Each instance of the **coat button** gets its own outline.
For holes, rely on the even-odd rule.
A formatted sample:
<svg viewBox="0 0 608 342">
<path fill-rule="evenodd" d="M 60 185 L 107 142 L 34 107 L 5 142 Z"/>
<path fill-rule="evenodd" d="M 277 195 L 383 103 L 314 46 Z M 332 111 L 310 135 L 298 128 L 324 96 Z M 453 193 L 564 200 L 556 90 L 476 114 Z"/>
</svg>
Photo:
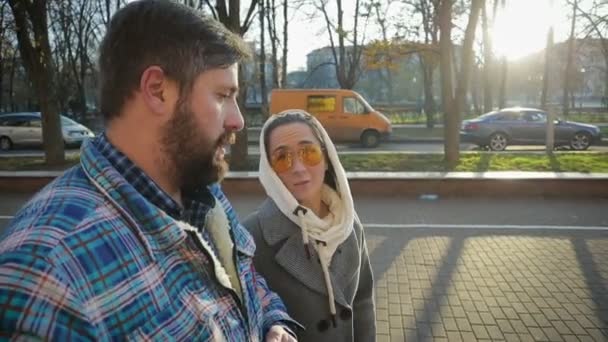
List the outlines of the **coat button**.
<svg viewBox="0 0 608 342">
<path fill-rule="evenodd" d="M 348 309 L 342 309 L 340 313 L 340 317 L 341 319 L 347 321 L 345 320 L 350 320 L 352 317 L 352 311 Z"/>
<path fill-rule="evenodd" d="M 322 332 L 326 331 L 329 327 L 329 322 L 326 320 L 320 320 L 317 325 L 317 329 L 321 332 Z"/>
</svg>

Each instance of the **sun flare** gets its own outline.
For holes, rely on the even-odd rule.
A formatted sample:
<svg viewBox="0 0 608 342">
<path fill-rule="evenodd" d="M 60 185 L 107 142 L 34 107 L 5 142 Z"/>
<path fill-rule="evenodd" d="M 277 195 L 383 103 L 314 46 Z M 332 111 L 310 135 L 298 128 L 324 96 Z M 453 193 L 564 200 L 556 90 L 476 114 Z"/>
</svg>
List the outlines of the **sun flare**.
<svg viewBox="0 0 608 342">
<path fill-rule="evenodd" d="M 492 34 L 494 50 L 497 56 L 503 56 L 510 60 L 515 60 L 541 50 L 545 48 L 548 30 L 551 24 L 558 26 L 564 25 L 565 15 L 563 7 L 557 7 L 551 8 L 548 0 L 510 0 L 504 9 L 499 8 L 497 17 Z M 490 17 L 492 9 L 488 8 L 489 14 Z"/>
</svg>

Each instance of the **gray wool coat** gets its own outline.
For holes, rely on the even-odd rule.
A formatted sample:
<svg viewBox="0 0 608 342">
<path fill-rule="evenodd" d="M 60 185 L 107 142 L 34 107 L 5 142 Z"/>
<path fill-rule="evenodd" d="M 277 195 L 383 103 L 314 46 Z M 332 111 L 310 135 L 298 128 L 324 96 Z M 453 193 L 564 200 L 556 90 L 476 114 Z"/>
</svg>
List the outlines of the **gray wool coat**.
<svg viewBox="0 0 608 342">
<path fill-rule="evenodd" d="M 259 209 L 244 220 L 243 224 L 250 232 L 255 240 L 256 246 L 254 261 L 256 269 L 266 280 L 270 289 L 276 292 L 283 300 L 291 317 L 303 325 L 307 330 L 297 332 L 299 341 L 375 341 L 376 328 L 372 273 L 363 230 L 359 223 L 355 223 L 354 230 L 350 237 L 339 246 L 332 259 L 330 270 L 334 291 L 337 315 L 335 328 L 332 324 L 325 281 L 318 257 L 314 248 L 310 248 L 312 255 L 309 260 L 306 256 L 300 228 L 281 213 L 272 199 L 268 198 Z"/>
</svg>

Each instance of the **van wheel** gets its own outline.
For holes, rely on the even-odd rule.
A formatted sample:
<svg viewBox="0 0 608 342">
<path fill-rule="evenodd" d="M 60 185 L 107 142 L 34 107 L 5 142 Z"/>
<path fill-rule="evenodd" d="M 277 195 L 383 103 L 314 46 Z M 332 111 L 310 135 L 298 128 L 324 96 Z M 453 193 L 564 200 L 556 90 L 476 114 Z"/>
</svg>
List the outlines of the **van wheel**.
<svg viewBox="0 0 608 342">
<path fill-rule="evenodd" d="M 0 137 L 0 150 L 3 151 L 7 151 L 11 149 L 12 147 L 12 142 L 9 137 L 4 136 L 2 137 Z"/>
<path fill-rule="evenodd" d="M 368 130 L 363 133 L 361 137 L 361 144 L 365 147 L 369 148 L 373 148 L 378 146 L 380 141 L 380 135 L 377 131 L 373 130 Z"/>
</svg>

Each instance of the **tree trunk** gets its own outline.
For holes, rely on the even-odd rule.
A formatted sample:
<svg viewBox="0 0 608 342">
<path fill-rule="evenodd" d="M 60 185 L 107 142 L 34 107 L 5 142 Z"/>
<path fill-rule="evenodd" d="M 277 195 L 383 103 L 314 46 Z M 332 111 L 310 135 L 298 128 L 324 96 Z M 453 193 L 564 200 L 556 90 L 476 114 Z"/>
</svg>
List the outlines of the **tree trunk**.
<svg viewBox="0 0 608 342">
<path fill-rule="evenodd" d="M 466 101 L 466 97 L 469 87 L 474 59 L 473 45 L 475 38 L 475 33 L 482 4 L 484 0 L 473 0 L 472 2 L 463 44 L 462 63 L 460 70 L 460 76 L 456 90 L 455 101 L 455 111 L 448 116 L 447 125 L 445 128 L 447 132 L 447 148 L 448 152 L 446 156 L 449 168 L 454 169 L 458 162 L 459 158 L 459 145 L 460 141 L 459 132 L 461 119 L 464 115 Z"/>
<path fill-rule="evenodd" d="M 272 88 L 279 88 L 279 72 L 278 53 L 277 48 L 278 38 L 276 26 L 276 7 L 275 0 L 267 0 L 266 17 L 268 30 L 270 38 L 271 46 L 272 80 Z"/>
<path fill-rule="evenodd" d="M 479 67 L 475 66 L 472 70 L 472 80 L 470 90 L 471 88 L 471 94 L 473 105 L 473 110 L 476 115 L 479 115 L 481 111 L 480 103 L 479 88 L 480 71 Z"/>
<path fill-rule="evenodd" d="M 238 170 L 248 170 L 248 141 L 247 126 L 248 116 L 245 107 L 247 92 L 245 91 L 240 91 L 238 97 L 238 102 L 244 118 L 244 128 L 236 134 L 236 141 L 231 147 L 231 152 L 230 163 L 231 169 Z M 245 68 L 243 64 L 239 64 L 238 72 L 239 76 L 239 89 L 247 89 L 248 85 L 245 76 Z"/>
<path fill-rule="evenodd" d="M 7 59 L 4 53 L 4 40 L 7 39 L 4 29 L 5 7 L 6 3 L 3 3 L 0 7 L 0 27 L 3 31 L 0 32 L 0 113 L 4 111 L 3 105 L 4 93 L 4 75 L 5 75 L 4 71 Z"/>
<path fill-rule="evenodd" d="M 238 72 L 240 87 L 238 101 L 240 109 L 243 113 L 245 124 L 244 128 L 236 134 L 236 142 L 231 148 L 231 168 L 235 170 L 248 170 L 248 146 L 247 123 L 247 115 L 245 106 L 247 95 L 247 81 L 245 77 L 244 63 L 240 63 Z M 229 9 L 225 0 L 217 0 L 214 10 L 217 12 L 219 21 L 230 30 L 242 37 L 248 29 L 250 24 L 254 17 L 253 13 L 255 8 L 258 4 L 258 0 L 251 0 L 247 15 L 241 24 L 240 9 L 240 1 L 236 0 L 228 0 Z"/>
<path fill-rule="evenodd" d="M 543 85 L 542 89 L 540 105 L 543 110 L 548 111 L 549 88 L 548 89 L 549 83 L 550 57 L 552 52 L 553 46 L 553 27 L 551 27 L 548 32 L 546 45 L 545 52 L 545 60 L 543 80 Z"/>
<path fill-rule="evenodd" d="M 338 76 L 338 82 L 342 88 L 351 89 L 346 87 L 345 83 L 346 73 L 346 52 L 345 48 L 344 37 L 345 33 L 343 25 L 343 19 L 342 0 L 336 0 L 338 13 L 338 28 L 337 26 L 338 33 L 339 65 L 337 66 Z"/>
<path fill-rule="evenodd" d="M 105 21 L 106 29 L 108 28 L 111 18 L 111 11 L 110 6 L 111 0 L 105 0 L 106 12 L 106 16 Z"/>
<path fill-rule="evenodd" d="M 4 69 L 5 69 L 6 59 L 3 53 L 2 38 L 1 36 L 0 39 L 0 113 L 4 111 L 3 104 L 4 106 L 4 74 L 5 76 Z"/>
<path fill-rule="evenodd" d="M 285 88 L 287 85 L 287 65 L 288 43 L 288 1 L 284 0 L 283 7 L 283 43 L 282 68 L 282 73 L 280 81 L 281 85 L 281 88 Z"/>
<path fill-rule="evenodd" d="M 17 60 L 17 55 L 14 51 L 11 60 L 9 76 L 8 92 L 9 100 L 9 105 L 10 111 L 16 111 L 16 108 L 14 98 L 14 82 Z"/>
<path fill-rule="evenodd" d="M 604 92 L 604 97 L 605 101 L 607 101 L 605 106 L 608 110 L 608 56 L 605 56 L 605 70 L 604 74 L 605 79 Z"/>
<path fill-rule="evenodd" d="M 383 72 L 387 75 L 383 79 L 387 88 L 388 92 L 387 100 L 390 106 L 393 102 L 393 93 L 394 95 L 392 73 L 390 67 L 393 63 L 389 47 L 386 52 L 385 59 L 385 67 L 379 72 Z M 376 14 L 381 30 L 383 42 L 386 47 L 391 46 L 388 38 L 385 19 L 382 16 L 380 12 L 380 5 L 375 6 Z"/>
<path fill-rule="evenodd" d="M 573 7 L 571 23 L 570 37 L 568 43 L 568 49 L 567 54 L 566 67 L 564 73 L 564 83 L 562 103 L 563 105 L 563 113 L 564 119 L 567 119 L 569 111 L 569 107 L 568 94 L 570 86 L 570 78 L 572 75 L 572 64 L 574 45 L 574 39 L 576 20 L 576 16 L 577 6 L 578 0 L 574 0 Z"/>
<path fill-rule="evenodd" d="M 492 55 L 493 51 L 492 46 L 492 41 L 489 30 L 490 25 L 488 21 L 487 8 L 485 0 L 482 6 L 482 21 L 483 37 L 484 57 L 483 80 L 483 88 L 484 110 L 485 113 L 492 111 L 493 107 L 492 92 L 492 78 L 491 74 L 492 70 Z"/>
<path fill-rule="evenodd" d="M 436 106 L 434 98 L 433 89 L 433 78 L 434 70 L 433 66 L 429 63 L 425 63 L 422 56 L 420 54 L 419 57 L 423 77 L 424 97 L 424 109 L 426 117 L 426 128 L 433 128 L 435 123 L 434 115 L 436 110 Z"/>
<path fill-rule="evenodd" d="M 452 45 L 451 38 L 451 19 L 452 5 L 451 1 L 441 1 L 440 18 L 440 69 L 442 97 L 442 110 L 444 113 L 444 121 L 447 116 L 447 113 L 452 106 L 453 96 L 452 76 L 451 49 Z"/>
<path fill-rule="evenodd" d="M 16 0 L 8 0 L 13 12 L 20 53 L 26 70 L 37 94 L 42 116 L 42 123 L 43 143 L 47 165 L 57 165 L 65 162 L 64 147 L 58 110 L 54 94 L 55 88 L 53 82 L 54 72 L 48 35 L 47 22 L 47 5 L 46 0 L 39 0 L 32 3 Z M 29 39 L 34 38 L 34 43 Z"/>
<path fill-rule="evenodd" d="M 321 2 L 320 10 L 324 16 L 329 36 L 335 67 L 337 80 L 341 89 L 352 89 L 355 85 L 360 74 L 360 59 L 362 51 L 358 41 L 358 22 L 360 6 L 359 5 L 360 0 L 355 1 L 355 9 L 352 42 L 352 47 L 347 55 L 345 41 L 346 31 L 344 30 L 343 19 L 342 0 L 337 0 L 338 20 L 337 28 L 335 28 L 330 19 L 327 10 L 325 2 Z M 336 48 L 332 33 L 337 30 L 338 38 L 338 51 L 336 54 Z"/>
<path fill-rule="evenodd" d="M 440 9 L 440 64 L 442 87 L 442 110 L 444 114 L 444 150 L 446 161 L 448 164 L 448 168 L 451 168 L 451 162 L 458 159 L 458 149 L 454 150 L 451 143 L 454 138 L 449 128 L 454 125 L 453 120 L 455 113 L 453 105 L 452 78 L 451 50 L 452 46 L 451 34 L 452 24 L 451 18 L 452 14 L 452 1 L 442 1 Z"/>
<path fill-rule="evenodd" d="M 508 71 L 508 62 L 505 56 L 502 58 L 501 67 L 501 72 L 499 96 L 499 108 L 505 108 L 506 106 L 506 98 Z"/>
<path fill-rule="evenodd" d="M 260 45 L 259 68 L 259 79 L 260 85 L 261 103 L 261 107 L 262 115 L 266 117 L 268 109 L 267 93 L 266 76 L 266 64 L 265 41 L 265 27 L 264 23 L 265 15 L 265 6 L 264 1 L 260 1 L 259 6 L 260 35 Z"/>
</svg>

